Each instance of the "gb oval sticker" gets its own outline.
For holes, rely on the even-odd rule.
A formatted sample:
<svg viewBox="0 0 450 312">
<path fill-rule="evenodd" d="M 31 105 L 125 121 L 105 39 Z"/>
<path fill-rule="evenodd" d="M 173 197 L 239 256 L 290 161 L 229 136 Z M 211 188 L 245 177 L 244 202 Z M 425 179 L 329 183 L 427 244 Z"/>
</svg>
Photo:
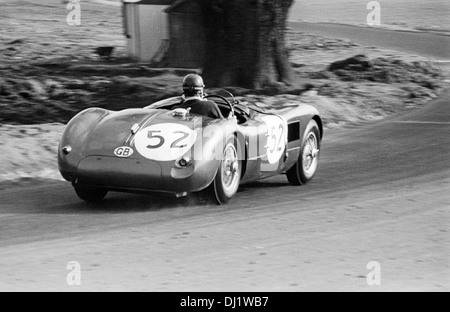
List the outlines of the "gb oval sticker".
<svg viewBox="0 0 450 312">
<path fill-rule="evenodd" d="M 131 156 L 134 154 L 134 150 L 133 149 L 129 147 L 123 146 L 124 147 L 119 147 L 115 149 L 114 154 L 118 157 L 122 158 L 126 158 Z"/>
</svg>

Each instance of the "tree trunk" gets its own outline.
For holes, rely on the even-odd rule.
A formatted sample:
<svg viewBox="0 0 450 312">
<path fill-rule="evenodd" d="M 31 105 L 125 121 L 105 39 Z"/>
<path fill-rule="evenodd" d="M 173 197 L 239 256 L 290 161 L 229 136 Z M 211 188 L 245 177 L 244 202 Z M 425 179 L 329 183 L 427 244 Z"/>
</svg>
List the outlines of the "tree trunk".
<svg viewBox="0 0 450 312">
<path fill-rule="evenodd" d="M 288 58 L 288 52 L 285 45 L 285 35 L 287 15 L 294 0 L 197 0 L 201 8 L 207 44 L 203 75 L 208 86 L 237 86 L 256 89 L 274 85 L 280 82 L 290 84 L 294 75 Z"/>
</svg>

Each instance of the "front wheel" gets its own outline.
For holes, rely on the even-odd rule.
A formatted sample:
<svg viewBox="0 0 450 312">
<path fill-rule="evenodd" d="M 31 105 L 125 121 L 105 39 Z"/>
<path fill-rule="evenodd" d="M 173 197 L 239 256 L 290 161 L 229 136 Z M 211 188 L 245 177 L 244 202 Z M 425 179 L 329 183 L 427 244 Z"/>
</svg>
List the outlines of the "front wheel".
<svg viewBox="0 0 450 312">
<path fill-rule="evenodd" d="M 237 143 L 234 138 L 228 141 L 224 150 L 222 159 L 215 179 L 213 182 L 213 194 L 217 203 L 220 205 L 223 205 L 229 202 L 235 195 L 238 191 L 241 179 L 241 163 L 238 152 Z"/>
<path fill-rule="evenodd" d="M 296 186 L 302 185 L 306 184 L 311 181 L 315 174 L 318 167 L 320 147 L 320 131 L 317 122 L 313 120 L 311 120 L 307 127 L 305 132 L 306 134 L 303 140 L 301 148 L 299 157 L 295 165 L 291 169 L 287 171 L 287 177 L 290 184 Z"/>
<path fill-rule="evenodd" d="M 103 200 L 106 196 L 108 194 L 108 190 L 99 188 L 91 187 L 90 187 L 83 185 L 74 184 L 73 186 L 75 190 L 75 191 L 79 198 L 87 202 L 99 202 Z"/>
</svg>

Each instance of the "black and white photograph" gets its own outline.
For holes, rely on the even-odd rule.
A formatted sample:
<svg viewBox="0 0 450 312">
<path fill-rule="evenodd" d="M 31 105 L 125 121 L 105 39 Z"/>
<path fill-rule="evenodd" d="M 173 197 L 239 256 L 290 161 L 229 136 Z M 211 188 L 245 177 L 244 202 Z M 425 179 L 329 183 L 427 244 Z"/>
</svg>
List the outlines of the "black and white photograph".
<svg viewBox="0 0 450 312">
<path fill-rule="evenodd" d="M 291 294 L 318 292 L 450 292 L 450 1 L 446 0 L 41 0 L 0 0 L 0 292 L 144 292 L 170 295 L 152 297 L 169 310 L 213 310 L 258 309 L 276 312 Z"/>
</svg>

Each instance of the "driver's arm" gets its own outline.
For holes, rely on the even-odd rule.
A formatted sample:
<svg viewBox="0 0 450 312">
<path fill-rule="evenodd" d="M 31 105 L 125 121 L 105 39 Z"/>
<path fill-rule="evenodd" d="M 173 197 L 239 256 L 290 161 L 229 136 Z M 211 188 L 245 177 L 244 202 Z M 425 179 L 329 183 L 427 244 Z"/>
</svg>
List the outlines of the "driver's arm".
<svg viewBox="0 0 450 312">
<path fill-rule="evenodd" d="M 212 107 L 215 109 L 212 111 L 212 115 L 214 115 L 214 117 L 212 118 L 219 119 L 223 119 L 224 117 L 221 112 L 218 105 L 214 102 L 211 101 L 212 105 L 213 103 Z"/>
<path fill-rule="evenodd" d="M 211 101 L 207 100 L 209 101 L 203 101 L 199 103 L 201 105 L 201 109 L 199 109 L 203 112 L 201 114 L 214 119 L 222 119 L 224 118 L 218 106 L 215 102 Z"/>
</svg>

